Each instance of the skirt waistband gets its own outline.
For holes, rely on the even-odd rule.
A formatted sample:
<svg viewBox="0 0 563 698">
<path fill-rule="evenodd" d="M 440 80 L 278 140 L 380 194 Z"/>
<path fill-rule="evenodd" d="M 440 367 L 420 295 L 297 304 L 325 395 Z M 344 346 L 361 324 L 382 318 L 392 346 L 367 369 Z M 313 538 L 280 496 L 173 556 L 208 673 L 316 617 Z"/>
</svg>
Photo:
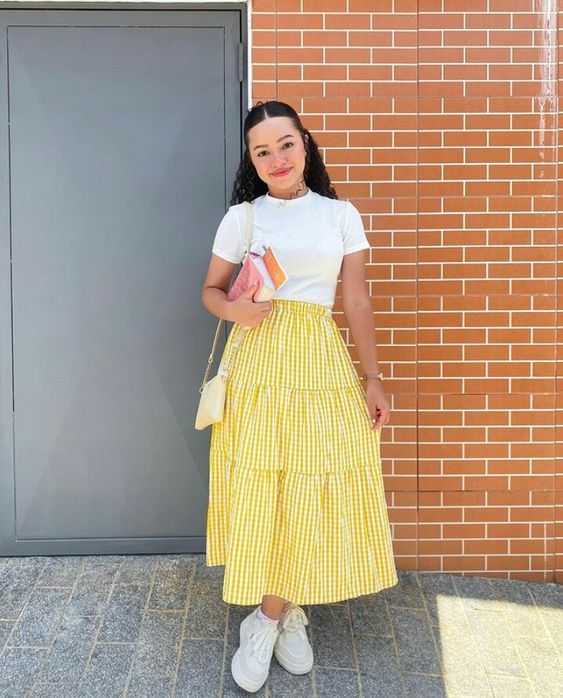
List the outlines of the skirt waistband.
<svg viewBox="0 0 563 698">
<path fill-rule="evenodd" d="M 294 313 L 301 314 L 317 314 L 332 317 L 332 309 L 325 305 L 307 301 L 273 298 L 272 301 L 272 310 L 288 310 Z"/>
</svg>

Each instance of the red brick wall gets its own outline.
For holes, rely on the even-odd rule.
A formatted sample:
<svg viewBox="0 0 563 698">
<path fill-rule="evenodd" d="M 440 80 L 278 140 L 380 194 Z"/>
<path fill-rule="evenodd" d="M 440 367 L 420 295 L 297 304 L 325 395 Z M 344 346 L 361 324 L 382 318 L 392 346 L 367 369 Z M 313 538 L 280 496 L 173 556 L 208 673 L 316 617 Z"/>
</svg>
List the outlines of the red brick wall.
<svg viewBox="0 0 563 698">
<path fill-rule="evenodd" d="M 390 422 L 383 430 L 382 456 L 397 564 L 404 569 L 563 582 L 563 322 L 563 235 L 557 231 L 563 173 L 558 97 L 562 84 L 557 19 L 563 20 L 563 0 L 254 0 L 252 7 L 253 100 L 275 98 L 292 103 L 317 139 L 340 198 L 350 198 L 362 213 L 371 246 L 367 276 L 376 318 L 379 355 L 393 409 Z M 337 297 L 335 315 L 356 362 L 357 356 Z"/>
</svg>

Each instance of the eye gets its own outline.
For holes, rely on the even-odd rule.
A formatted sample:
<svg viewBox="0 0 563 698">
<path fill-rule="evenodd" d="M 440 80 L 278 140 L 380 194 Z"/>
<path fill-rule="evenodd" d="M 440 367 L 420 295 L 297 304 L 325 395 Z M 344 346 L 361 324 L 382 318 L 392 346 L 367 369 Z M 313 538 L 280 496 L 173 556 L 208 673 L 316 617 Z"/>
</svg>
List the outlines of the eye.
<svg viewBox="0 0 563 698">
<path fill-rule="evenodd" d="M 282 147 L 288 146 L 293 147 L 294 143 L 289 141 L 287 142 L 285 142 Z M 263 153 L 267 153 L 267 151 L 260 151 L 257 153 L 257 157 L 261 157 Z"/>
</svg>

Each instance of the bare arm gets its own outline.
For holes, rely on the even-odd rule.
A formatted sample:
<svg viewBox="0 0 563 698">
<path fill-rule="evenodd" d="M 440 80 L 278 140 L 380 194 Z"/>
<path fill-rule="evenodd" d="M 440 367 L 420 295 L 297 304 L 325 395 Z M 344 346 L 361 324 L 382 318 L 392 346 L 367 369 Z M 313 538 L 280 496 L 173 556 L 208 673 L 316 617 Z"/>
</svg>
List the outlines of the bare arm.
<svg viewBox="0 0 563 698">
<path fill-rule="evenodd" d="M 229 321 L 234 321 L 232 314 L 232 305 L 226 298 L 234 270 L 237 265 L 212 254 L 207 274 L 202 287 L 201 297 L 202 303 L 208 311 L 217 317 Z"/>
<path fill-rule="evenodd" d="M 342 267 L 342 287 L 344 312 L 356 346 L 362 368 L 367 374 L 379 374 L 378 357 L 375 336 L 375 319 L 365 277 L 365 249 L 344 256 Z M 371 429 L 383 427 L 388 421 L 390 412 L 390 402 L 384 391 L 382 384 L 378 378 L 366 380 L 366 400 L 371 420 Z"/>
<path fill-rule="evenodd" d="M 371 302 L 365 278 L 365 249 L 344 256 L 342 268 L 342 287 L 344 312 L 357 349 L 363 371 L 368 374 L 374 374 L 379 373 L 377 349 L 375 338 L 375 321 Z"/>
</svg>

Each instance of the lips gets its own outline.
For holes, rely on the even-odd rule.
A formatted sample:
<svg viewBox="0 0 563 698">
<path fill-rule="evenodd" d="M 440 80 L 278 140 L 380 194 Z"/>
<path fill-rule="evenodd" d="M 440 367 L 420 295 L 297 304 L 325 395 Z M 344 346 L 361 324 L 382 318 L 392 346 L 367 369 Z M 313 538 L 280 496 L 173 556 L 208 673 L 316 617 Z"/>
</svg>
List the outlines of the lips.
<svg viewBox="0 0 563 698">
<path fill-rule="evenodd" d="M 277 172 L 272 173 L 272 176 L 283 176 L 287 174 L 291 169 L 292 168 L 285 168 L 287 169 L 277 171 Z"/>
</svg>

